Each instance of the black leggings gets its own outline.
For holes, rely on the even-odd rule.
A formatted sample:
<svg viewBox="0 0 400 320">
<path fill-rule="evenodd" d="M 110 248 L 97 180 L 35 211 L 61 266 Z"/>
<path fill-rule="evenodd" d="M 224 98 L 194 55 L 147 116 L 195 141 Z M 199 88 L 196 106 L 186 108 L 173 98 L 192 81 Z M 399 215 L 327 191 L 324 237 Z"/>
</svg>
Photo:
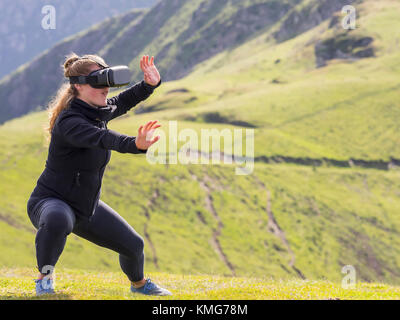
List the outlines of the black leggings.
<svg viewBox="0 0 400 320">
<path fill-rule="evenodd" d="M 66 242 L 66 238 L 71 232 L 100 246 L 110 249 L 119 253 L 119 260 L 122 271 L 126 274 L 130 281 L 136 282 L 142 280 L 144 276 L 144 243 L 143 239 L 121 216 L 105 203 L 100 200 L 96 210 L 90 221 L 76 216 L 72 208 L 62 200 L 54 198 L 46 198 L 35 206 L 30 213 L 28 209 L 28 214 L 33 224 L 38 230 L 35 241 L 36 249 L 36 254 L 39 272 L 46 274 L 48 271 L 48 266 L 54 267 L 62 252 Z"/>
</svg>

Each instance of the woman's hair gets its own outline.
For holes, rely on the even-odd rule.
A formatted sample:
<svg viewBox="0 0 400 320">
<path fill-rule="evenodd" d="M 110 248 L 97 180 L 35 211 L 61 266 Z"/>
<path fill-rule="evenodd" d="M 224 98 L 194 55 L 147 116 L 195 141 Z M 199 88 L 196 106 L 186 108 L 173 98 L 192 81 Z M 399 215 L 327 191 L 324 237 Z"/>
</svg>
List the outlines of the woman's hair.
<svg viewBox="0 0 400 320">
<path fill-rule="evenodd" d="M 70 103 L 74 98 L 78 96 L 78 92 L 74 85 L 68 83 L 64 83 L 59 89 L 55 96 L 49 101 L 48 108 L 49 126 L 45 127 L 46 137 L 48 143 L 50 139 L 51 133 L 53 128 L 57 117 L 61 111 L 68 107 Z M 102 58 L 96 55 L 85 55 L 80 57 L 74 53 L 72 53 L 67 56 L 65 61 L 63 65 L 64 75 L 66 77 L 74 76 L 87 75 L 91 72 L 91 67 L 94 65 L 100 65 L 96 61 L 100 61 L 103 65 L 107 65 Z"/>
</svg>

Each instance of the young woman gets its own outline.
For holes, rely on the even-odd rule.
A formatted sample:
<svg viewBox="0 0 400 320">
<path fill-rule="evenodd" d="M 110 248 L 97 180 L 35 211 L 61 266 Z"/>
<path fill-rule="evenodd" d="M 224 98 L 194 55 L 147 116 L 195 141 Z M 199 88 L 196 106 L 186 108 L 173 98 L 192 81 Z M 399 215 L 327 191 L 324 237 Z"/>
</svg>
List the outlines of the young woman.
<svg viewBox="0 0 400 320">
<path fill-rule="evenodd" d="M 119 260 L 121 268 L 131 282 L 131 292 L 153 295 L 171 295 L 169 291 L 144 278 L 144 242 L 142 237 L 115 211 L 100 199 L 102 179 L 105 168 L 110 159 L 112 149 L 121 153 L 144 154 L 151 145 L 158 141 L 159 137 L 152 138 L 155 129 L 161 126 L 155 120 L 139 127 L 136 138 L 107 129 L 107 122 L 126 113 L 141 101 L 146 100 L 161 83 L 161 77 L 154 63 L 154 57 L 142 56 L 140 66 L 145 79 L 108 100 L 109 87 L 96 88 L 89 84 L 64 84 L 49 105 L 49 126 L 47 130 L 51 138 L 46 165 L 27 203 L 27 210 L 30 220 L 38 231 L 35 240 L 37 265 L 40 274 L 36 280 L 36 294 L 54 293 L 54 284 L 51 274 L 63 250 L 67 237 L 71 232 L 100 246 L 119 252 Z M 86 76 L 95 71 L 109 67 L 102 58 L 96 55 L 87 55 L 80 57 L 73 53 L 68 56 L 64 64 L 64 73 L 65 77 Z"/>
</svg>

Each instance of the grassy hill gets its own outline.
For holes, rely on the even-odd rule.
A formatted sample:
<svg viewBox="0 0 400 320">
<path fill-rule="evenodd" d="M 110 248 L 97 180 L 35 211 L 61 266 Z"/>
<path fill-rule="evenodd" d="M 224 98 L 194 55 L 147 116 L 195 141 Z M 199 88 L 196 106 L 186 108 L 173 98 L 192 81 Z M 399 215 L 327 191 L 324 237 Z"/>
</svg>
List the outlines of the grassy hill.
<svg viewBox="0 0 400 320">
<path fill-rule="evenodd" d="M 354 265 L 358 281 L 389 283 L 395 285 L 400 283 L 400 223 L 398 216 L 400 205 L 400 171 L 395 166 L 387 167 L 392 158 L 399 159 L 399 110 L 397 77 L 400 60 L 398 52 L 400 4 L 396 1 L 385 0 L 380 2 L 366 1 L 359 7 L 358 28 L 345 36 L 354 40 L 368 36 L 373 38 L 374 56 L 366 59 L 329 59 L 325 67 L 317 68 L 316 46 L 322 41 L 336 37 L 344 32 L 328 20 L 303 34 L 284 42 L 274 41 L 272 29 L 234 49 L 225 51 L 198 65 L 193 73 L 183 79 L 164 83 L 155 94 L 124 117 L 110 122 L 109 128 L 126 134 L 135 135 L 139 126 L 152 118 L 160 120 L 168 140 L 168 120 L 178 120 L 178 129 L 193 128 L 200 134 L 201 129 L 243 129 L 253 127 L 255 131 L 254 143 L 257 160 L 252 174 L 243 176 L 235 175 L 236 165 L 150 165 L 144 157 L 114 153 L 105 173 L 101 198 L 123 216 L 145 239 L 146 271 L 197 276 L 201 274 L 280 279 L 330 280 L 338 284 L 343 277 L 341 270 L 344 265 Z M 26 202 L 44 166 L 47 155 L 42 129 L 47 119 L 45 112 L 37 112 L 7 122 L 0 127 L 0 159 L 2 166 L 0 173 L 0 226 L 0 265 L 9 268 L 35 266 L 34 241 L 35 233 L 26 213 Z M 58 264 L 59 268 L 112 271 L 119 270 L 117 254 L 71 235 Z M 366 163 L 383 162 L 383 167 L 351 166 L 352 160 L 362 160 Z M 307 159 L 331 160 L 321 165 L 307 165 Z M 285 157 L 293 160 L 286 164 Z M 267 162 L 272 157 L 277 161 Z"/>
<path fill-rule="evenodd" d="M 135 10 L 123 15 L 111 18 L 64 40 L 0 81 L 0 100 L 4 102 L 0 107 L 0 123 L 25 114 L 33 110 L 42 109 L 64 80 L 60 65 L 68 52 L 73 51 L 79 54 L 98 53 L 110 64 L 125 64 L 130 66 L 133 73 L 132 80 L 137 81 L 142 78 L 139 61 L 143 54 L 150 54 L 156 57 L 158 67 L 165 81 L 180 79 L 192 72 L 198 64 L 226 50 L 231 50 L 251 39 L 272 30 L 293 34 L 292 15 L 305 10 L 313 9 L 312 14 L 315 18 L 310 25 L 306 19 L 299 19 L 306 22 L 301 27 L 295 26 L 297 30 L 305 31 L 318 24 L 346 4 L 353 3 L 355 0 L 314 0 L 310 1 L 290 0 L 250 0 L 246 1 L 228 0 L 193 0 L 187 1 L 163 0 L 157 2 L 151 9 Z M 306 4 L 304 8 L 296 6 L 302 2 Z"/>
<path fill-rule="evenodd" d="M 222 53 L 204 63 L 191 76 L 179 81 L 164 85 L 160 92 L 166 93 L 174 86 L 191 89 L 189 97 L 200 97 L 192 103 L 178 103 L 167 94 L 159 94 L 152 104 L 166 109 L 165 115 L 170 119 L 196 118 L 201 121 L 205 114 L 216 112 L 230 121 L 240 120 L 257 128 L 256 144 L 264 146 L 255 149 L 256 156 L 266 156 L 279 155 L 283 156 L 320 158 L 325 157 L 340 160 L 347 160 L 351 158 L 369 160 L 388 160 L 392 157 L 399 158 L 400 149 L 398 135 L 400 110 L 398 106 L 398 89 L 397 72 L 400 65 L 397 50 L 400 33 L 391 27 L 396 24 L 399 11 L 396 2 L 389 1 L 379 5 L 368 2 L 359 7 L 358 29 L 349 32 L 348 38 L 369 35 L 373 37 L 377 57 L 355 61 L 348 60 L 342 61 L 334 60 L 325 68 L 316 68 L 315 45 L 318 41 L 341 34 L 344 30 L 329 28 L 329 21 L 302 35 L 279 45 L 265 40 L 266 36 L 262 35 L 236 50 Z M 204 94 L 208 94 L 208 99 L 204 99 Z"/>
</svg>

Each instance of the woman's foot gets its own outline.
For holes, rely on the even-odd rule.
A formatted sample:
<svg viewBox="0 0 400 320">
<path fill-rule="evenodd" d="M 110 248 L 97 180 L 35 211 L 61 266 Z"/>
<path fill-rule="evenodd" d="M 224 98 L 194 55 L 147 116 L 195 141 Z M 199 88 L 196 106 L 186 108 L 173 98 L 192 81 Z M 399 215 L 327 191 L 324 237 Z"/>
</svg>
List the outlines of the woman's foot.
<svg viewBox="0 0 400 320">
<path fill-rule="evenodd" d="M 45 294 L 54 294 L 54 283 L 52 279 L 48 279 L 44 278 L 42 279 L 36 279 L 34 280 L 36 284 L 36 295 L 39 296 Z"/>
<path fill-rule="evenodd" d="M 148 278 L 143 286 L 139 288 L 135 288 L 132 284 L 131 287 L 131 292 L 135 293 L 139 293 L 147 295 L 157 295 L 159 296 L 172 295 L 172 293 L 166 289 L 160 287 L 156 284 L 152 282 L 150 278 Z"/>
</svg>

